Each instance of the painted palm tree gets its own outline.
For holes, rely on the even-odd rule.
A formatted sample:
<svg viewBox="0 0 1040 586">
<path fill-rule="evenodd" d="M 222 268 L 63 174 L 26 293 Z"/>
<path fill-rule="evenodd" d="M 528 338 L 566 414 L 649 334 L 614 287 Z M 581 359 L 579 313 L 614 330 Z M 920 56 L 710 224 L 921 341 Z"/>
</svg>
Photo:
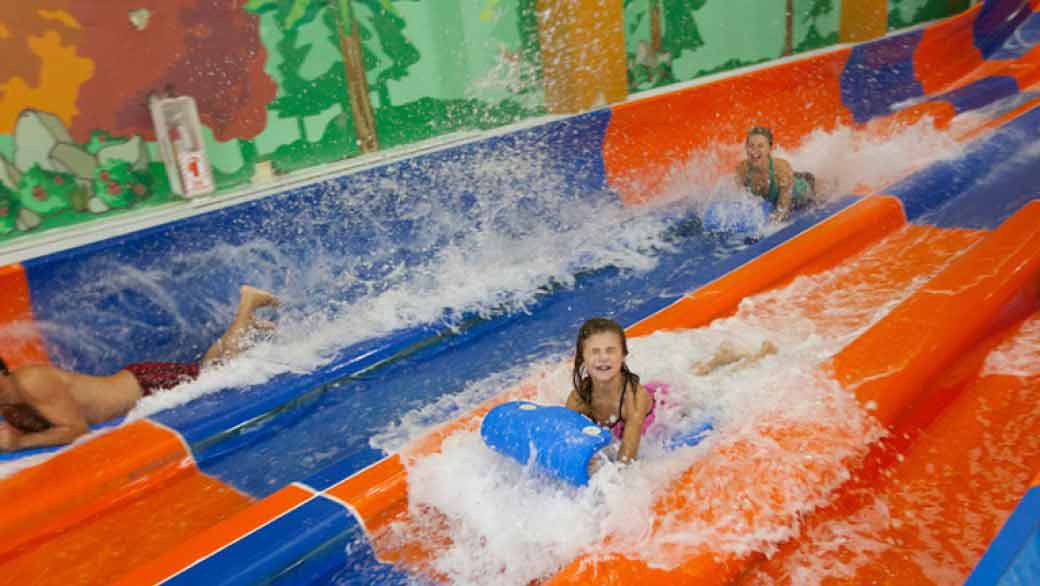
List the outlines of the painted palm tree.
<svg viewBox="0 0 1040 586">
<path fill-rule="evenodd" d="M 314 19 L 321 8 L 326 5 L 336 14 L 339 22 L 338 31 L 344 63 L 348 102 L 347 107 L 352 114 L 358 145 L 362 152 L 371 152 L 379 149 L 379 141 L 376 131 L 373 110 L 365 70 L 358 24 L 350 0 L 253 0 L 249 0 L 245 5 L 246 10 L 257 15 L 276 10 L 280 26 L 284 31 L 292 31 Z M 388 0 L 379 0 L 388 10 L 392 10 Z"/>
<path fill-rule="evenodd" d="M 373 152 L 379 149 L 379 143 L 365 69 L 359 29 L 350 0 L 329 0 L 338 11 L 340 25 L 339 32 L 341 48 L 343 52 L 348 94 L 359 146 L 363 153 Z M 384 0 L 384 4 L 388 4 L 388 0 Z"/>
<path fill-rule="evenodd" d="M 793 50 L 793 24 L 794 20 L 793 16 L 794 12 L 794 0 L 786 0 L 785 11 L 785 33 L 782 54 L 784 56 L 792 55 Z"/>
</svg>

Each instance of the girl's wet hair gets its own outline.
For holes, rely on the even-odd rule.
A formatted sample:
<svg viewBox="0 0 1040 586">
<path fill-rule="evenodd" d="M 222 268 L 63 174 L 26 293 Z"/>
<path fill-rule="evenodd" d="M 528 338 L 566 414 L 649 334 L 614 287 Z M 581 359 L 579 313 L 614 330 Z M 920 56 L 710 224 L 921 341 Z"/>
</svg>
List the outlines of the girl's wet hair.
<svg viewBox="0 0 1040 586">
<path fill-rule="evenodd" d="M 584 358 L 583 353 L 585 341 L 593 335 L 606 332 L 615 333 L 621 340 L 622 356 L 628 356 L 627 340 L 623 328 L 616 322 L 607 318 L 598 317 L 587 320 L 580 328 L 577 339 L 572 377 L 573 387 L 584 402 L 591 405 L 592 399 L 592 378 L 584 372 Z M 639 377 L 630 371 L 627 365 L 623 362 L 621 368 L 623 378 L 622 395 L 630 386 L 634 392 L 639 386 Z"/>
<path fill-rule="evenodd" d="M 758 135 L 766 138 L 770 146 L 774 145 L 773 144 L 773 133 L 769 127 L 761 126 L 754 126 L 749 130 L 747 135 L 746 142 L 750 140 L 752 136 Z"/>
</svg>

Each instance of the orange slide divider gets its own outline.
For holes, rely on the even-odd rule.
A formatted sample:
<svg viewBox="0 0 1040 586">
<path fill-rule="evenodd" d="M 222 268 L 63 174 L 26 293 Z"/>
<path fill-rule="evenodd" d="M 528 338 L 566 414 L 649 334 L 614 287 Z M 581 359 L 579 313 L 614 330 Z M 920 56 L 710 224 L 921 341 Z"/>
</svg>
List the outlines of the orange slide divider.
<svg viewBox="0 0 1040 586">
<path fill-rule="evenodd" d="M 1034 200 L 1022 208 L 978 245 L 896 308 L 870 330 L 850 344 L 832 359 L 833 374 L 882 423 L 892 426 L 933 376 L 998 326 L 1006 326 L 1010 316 L 999 316 L 999 312 L 1010 307 L 1017 309 L 1018 316 L 1036 304 L 1040 290 L 1040 201 Z"/>
<path fill-rule="evenodd" d="M 775 584 L 794 584 L 788 566 L 798 566 L 798 560 L 810 559 L 821 566 L 855 569 L 834 583 L 861 584 L 912 584 L 936 582 L 935 569 L 941 566 L 942 582 L 963 581 L 1001 528 L 1001 523 L 1017 504 L 1040 465 L 1040 409 L 1035 408 L 1035 398 L 1040 390 L 1040 377 L 982 373 L 987 358 L 996 347 L 1016 337 L 1021 329 L 1022 322 L 989 337 L 964 356 L 926 391 L 927 399 L 918 402 L 910 416 L 901 418 L 892 434 L 872 450 L 863 467 L 852 476 L 858 479 L 842 487 L 833 502 L 804 519 L 800 538 L 787 543 L 738 583 L 755 584 L 768 575 Z M 848 528 L 851 518 L 857 534 L 873 544 L 870 553 L 851 547 L 833 548 L 832 522 Z M 884 516 L 874 515 L 879 502 L 884 504 Z M 1040 312 L 1028 319 L 1040 321 Z"/>
<path fill-rule="evenodd" d="M 243 536 L 248 534 L 312 498 L 315 493 L 291 483 L 275 493 L 244 509 L 227 519 L 197 534 L 191 534 L 189 539 L 163 551 L 162 555 L 138 566 L 114 583 L 118 586 L 128 586 L 157 584 L 179 571 L 208 556 Z"/>
<path fill-rule="evenodd" d="M 59 579 L 59 574 L 74 576 L 80 584 L 87 575 L 97 584 L 107 583 L 112 575 L 116 575 L 249 505 L 252 499 L 199 472 L 180 438 L 168 429 L 143 419 L 95 437 L 36 466 L 0 480 L 0 500 L 12 505 L 0 520 L 0 575 L 35 576 L 48 583 L 70 583 Z M 97 556 L 97 545 L 104 544 L 106 552 L 118 551 L 122 554 Z M 62 564 L 53 563 L 60 556 Z"/>
<path fill-rule="evenodd" d="M 659 330 L 686 329 L 704 325 L 735 310 L 741 299 L 775 285 L 787 276 L 811 264 L 813 271 L 821 271 L 833 266 L 906 223 L 900 199 L 890 196 L 872 196 L 858 202 L 843 212 L 835 215 L 777 247 L 691 293 L 673 304 L 628 328 L 627 334 L 633 337 L 644 336 Z"/>
<path fill-rule="evenodd" d="M 1014 216 L 955 261 L 827 363 L 823 364 L 885 426 L 892 426 L 933 376 L 986 335 L 1036 307 L 1040 285 L 1040 201 L 1035 201 L 1021 208 Z M 546 584 L 626 583 L 663 584 L 724 584 L 734 579 L 761 555 L 745 556 L 702 548 L 688 548 L 673 552 L 684 560 L 669 570 L 649 566 L 646 562 L 616 555 L 601 559 L 582 558 L 572 563 Z M 655 505 L 656 517 L 679 525 L 704 523 L 688 499 L 695 498 L 696 491 L 683 490 L 710 473 L 709 463 L 721 460 L 740 461 L 746 447 L 738 444 L 723 447 L 685 472 Z M 792 428 L 788 426 L 765 430 L 781 445 L 834 441 L 822 430 Z M 748 482 L 769 483 L 769 479 L 757 478 Z"/>
<path fill-rule="evenodd" d="M 0 332 L 4 332 L 0 337 L 2 348 L 0 354 L 11 370 L 21 366 L 31 364 L 48 364 L 49 359 L 41 337 L 33 322 L 33 316 L 28 285 L 22 264 L 0 265 Z"/>
</svg>

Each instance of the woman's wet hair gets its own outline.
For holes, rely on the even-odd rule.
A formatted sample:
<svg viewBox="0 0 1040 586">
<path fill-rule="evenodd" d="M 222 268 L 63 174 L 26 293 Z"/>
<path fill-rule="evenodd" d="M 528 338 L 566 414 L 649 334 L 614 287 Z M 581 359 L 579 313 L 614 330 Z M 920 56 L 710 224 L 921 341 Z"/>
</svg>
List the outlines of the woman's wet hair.
<svg viewBox="0 0 1040 586">
<path fill-rule="evenodd" d="M 773 133 L 769 127 L 761 126 L 753 126 L 748 132 L 746 142 L 756 135 L 765 137 L 768 141 L 769 145 L 773 146 Z"/>
<path fill-rule="evenodd" d="M 581 399 L 587 404 L 591 405 L 592 399 L 592 379 L 585 371 L 583 354 L 585 341 L 593 335 L 606 332 L 614 333 L 620 338 L 623 357 L 628 355 L 627 340 L 623 328 L 616 322 L 607 318 L 597 317 L 586 320 L 579 330 L 576 345 L 572 379 L 573 386 Z M 623 362 L 621 368 L 623 379 L 622 394 L 631 386 L 634 393 L 639 386 L 639 377 L 630 371 L 627 365 Z"/>
<path fill-rule="evenodd" d="M 0 357 L 0 376 L 2 376 L 10 374 L 10 371 L 6 363 L 3 359 L 4 358 Z"/>
</svg>

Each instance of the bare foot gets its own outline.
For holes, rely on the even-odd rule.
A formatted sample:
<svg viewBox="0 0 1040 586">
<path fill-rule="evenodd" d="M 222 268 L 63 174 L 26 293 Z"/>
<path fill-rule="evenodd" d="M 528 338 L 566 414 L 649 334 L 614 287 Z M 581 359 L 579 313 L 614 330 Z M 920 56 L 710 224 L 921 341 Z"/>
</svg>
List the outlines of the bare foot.
<svg viewBox="0 0 1040 586">
<path fill-rule="evenodd" d="M 712 366 L 707 362 L 701 362 L 694 365 L 691 369 L 692 374 L 699 376 L 703 376 L 709 373 L 713 370 Z"/>
<path fill-rule="evenodd" d="M 756 353 L 756 358 L 761 358 L 771 354 L 775 354 L 778 350 L 777 346 L 770 340 L 763 341 L 757 354 Z"/>
<path fill-rule="evenodd" d="M 280 304 L 280 299 L 270 292 L 248 285 L 243 285 L 240 289 L 240 306 L 250 312 L 256 309 L 267 306 L 276 307 Z"/>
</svg>

